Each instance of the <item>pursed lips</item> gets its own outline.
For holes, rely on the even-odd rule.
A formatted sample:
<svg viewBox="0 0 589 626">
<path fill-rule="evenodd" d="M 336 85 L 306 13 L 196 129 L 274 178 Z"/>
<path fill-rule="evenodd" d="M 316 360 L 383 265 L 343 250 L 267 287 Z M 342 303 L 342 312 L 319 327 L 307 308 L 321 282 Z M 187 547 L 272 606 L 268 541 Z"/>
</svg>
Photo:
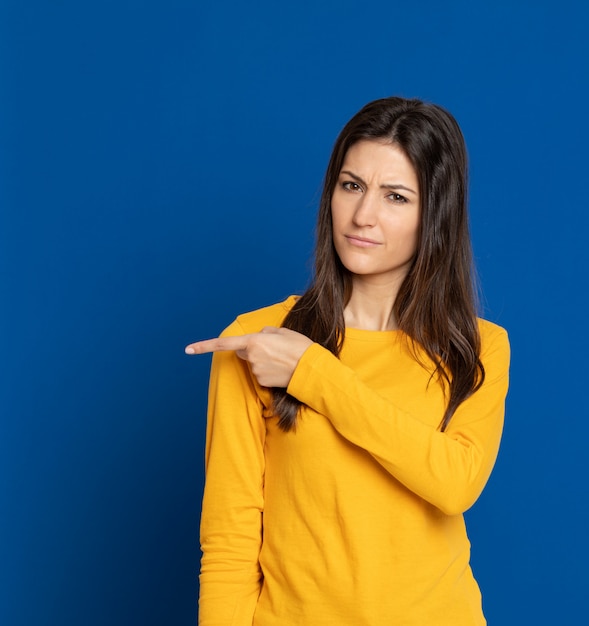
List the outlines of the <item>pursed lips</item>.
<svg viewBox="0 0 589 626">
<path fill-rule="evenodd" d="M 371 239 L 358 236 L 354 235 L 344 235 L 347 241 L 352 245 L 359 247 L 372 247 L 376 246 L 381 245 L 380 242 Z"/>
</svg>

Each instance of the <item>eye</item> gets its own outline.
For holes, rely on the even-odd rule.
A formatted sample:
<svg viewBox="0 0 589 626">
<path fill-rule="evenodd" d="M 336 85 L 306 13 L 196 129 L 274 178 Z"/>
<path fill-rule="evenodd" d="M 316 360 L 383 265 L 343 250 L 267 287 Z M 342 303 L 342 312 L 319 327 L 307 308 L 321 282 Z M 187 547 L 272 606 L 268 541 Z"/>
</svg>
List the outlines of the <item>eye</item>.
<svg viewBox="0 0 589 626">
<path fill-rule="evenodd" d="M 361 186 L 357 183 L 353 181 L 345 181 L 341 183 L 342 188 L 348 191 L 353 192 L 357 192 L 362 191 L 362 190 Z"/>
<path fill-rule="evenodd" d="M 392 202 L 397 203 L 404 203 L 408 202 L 407 198 L 400 194 L 396 193 L 392 193 L 388 195 L 388 197 Z"/>
</svg>

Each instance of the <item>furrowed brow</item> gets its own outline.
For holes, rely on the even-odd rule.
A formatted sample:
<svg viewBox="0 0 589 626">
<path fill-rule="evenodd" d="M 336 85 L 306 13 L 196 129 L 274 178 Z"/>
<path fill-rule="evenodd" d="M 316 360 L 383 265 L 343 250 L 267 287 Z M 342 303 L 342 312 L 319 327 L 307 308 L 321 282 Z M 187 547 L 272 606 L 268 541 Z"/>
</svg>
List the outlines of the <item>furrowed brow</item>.
<svg viewBox="0 0 589 626">
<path fill-rule="evenodd" d="M 407 191 L 416 195 L 417 195 L 417 192 L 412 189 L 405 186 L 401 184 L 385 184 L 380 186 L 382 187 L 380 188 L 389 189 L 390 189 L 394 191 L 398 190 L 402 190 Z"/>
<path fill-rule="evenodd" d="M 417 195 L 416 191 L 402 184 L 391 183 L 379 186 L 384 189 L 389 189 L 394 191 L 398 190 L 402 190 L 407 191 L 415 195 Z M 344 174 L 348 176 L 361 184 L 366 185 L 365 181 L 359 176 L 353 172 L 349 170 L 342 170 L 339 175 Z"/>
<path fill-rule="evenodd" d="M 354 173 L 348 170 L 342 170 L 339 175 L 344 174 L 345 174 L 352 178 L 356 181 L 365 185 L 365 182 L 361 177 Z"/>
</svg>

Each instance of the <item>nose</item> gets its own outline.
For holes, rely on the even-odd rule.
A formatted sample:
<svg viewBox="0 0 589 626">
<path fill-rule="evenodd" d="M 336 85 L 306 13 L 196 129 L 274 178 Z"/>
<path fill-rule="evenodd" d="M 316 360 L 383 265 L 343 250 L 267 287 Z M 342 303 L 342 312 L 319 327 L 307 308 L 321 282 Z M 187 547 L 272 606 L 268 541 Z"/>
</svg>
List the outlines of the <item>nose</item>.
<svg viewBox="0 0 589 626">
<path fill-rule="evenodd" d="M 367 192 L 358 197 L 358 199 L 353 216 L 353 221 L 356 226 L 361 227 L 371 227 L 375 225 L 377 220 L 377 200 L 371 193 Z"/>
</svg>

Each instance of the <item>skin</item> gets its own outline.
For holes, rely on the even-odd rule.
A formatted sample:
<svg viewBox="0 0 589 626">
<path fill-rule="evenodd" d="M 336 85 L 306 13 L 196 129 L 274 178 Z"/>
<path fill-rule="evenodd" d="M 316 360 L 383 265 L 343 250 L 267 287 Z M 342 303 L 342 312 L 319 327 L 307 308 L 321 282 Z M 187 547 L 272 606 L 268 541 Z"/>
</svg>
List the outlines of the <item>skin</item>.
<svg viewBox="0 0 589 626">
<path fill-rule="evenodd" d="M 352 276 L 352 296 L 344 312 L 346 326 L 370 330 L 390 330 L 398 328 L 393 313 L 393 307 L 399 289 L 408 272 L 416 252 L 420 217 L 420 203 L 418 178 L 413 166 L 398 145 L 374 140 L 356 142 L 347 152 L 331 201 L 334 245 L 341 261 Z"/>
<path fill-rule="evenodd" d="M 418 179 L 414 168 L 404 153 L 397 145 L 374 140 L 357 142 L 348 150 L 332 198 L 333 241 L 339 258 L 352 275 L 352 296 L 344 312 L 346 326 L 371 330 L 388 330 L 397 328 L 393 313 L 393 305 L 400 286 L 408 271 L 416 251 L 420 214 L 420 203 Z M 241 336 L 210 339 L 190 344 L 185 349 L 186 354 L 201 354 L 219 351 L 235 351 L 238 356 L 248 362 L 253 374 L 261 386 L 286 388 L 302 355 L 313 342 L 306 336 L 286 328 L 265 327 L 261 332 Z"/>
<path fill-rule="evenodd" d="M 306 349 L 313 343 L 309 338 L 302 334 L 286 328 L 264 327 L 261 332 L 239 336 L 225 337 L 206 340 L 191 344 L 184 349 L 187 354 L 201 354 L 219 351 L 235 351 L 240 358 L 249 362 L 252 373 L 261 385 L 267 387 L 279 387 L 286 388 L 299 361 Z"/>
</svg>

